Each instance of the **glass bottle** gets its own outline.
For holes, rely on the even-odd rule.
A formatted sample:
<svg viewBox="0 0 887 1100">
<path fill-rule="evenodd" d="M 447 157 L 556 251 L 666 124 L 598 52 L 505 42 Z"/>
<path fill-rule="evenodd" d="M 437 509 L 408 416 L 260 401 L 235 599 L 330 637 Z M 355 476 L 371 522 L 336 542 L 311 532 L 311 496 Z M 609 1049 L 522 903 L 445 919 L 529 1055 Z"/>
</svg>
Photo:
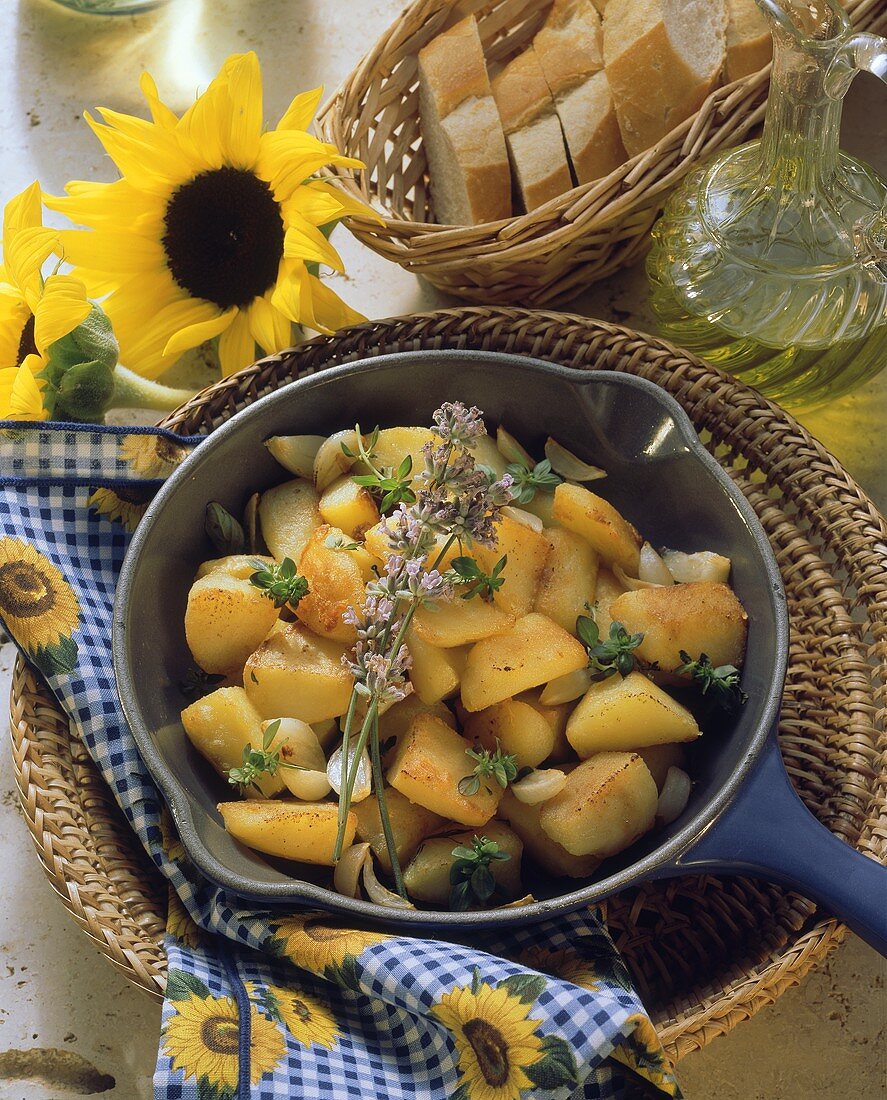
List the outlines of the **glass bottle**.
<svg viewBox="0 0 887 1100">
<path fill-rule="evenodd" d="M 887 364 L 887 184 L 872 169 L 839 150 L 842 100 L 855 74 L 865 68 L 887 81 L 887 39 L 854 31 L 836 0 L 756 0 L 770 22 L 775 44 L 771 83 L 762 139 L 742 146 L 691 172 L 671 197 L 655 227 L 647 268 L 651 284 L 651 303 L 664 337 L 703 356 L 786 404 L 811 407 L 845 391 Z"/>
</svg>

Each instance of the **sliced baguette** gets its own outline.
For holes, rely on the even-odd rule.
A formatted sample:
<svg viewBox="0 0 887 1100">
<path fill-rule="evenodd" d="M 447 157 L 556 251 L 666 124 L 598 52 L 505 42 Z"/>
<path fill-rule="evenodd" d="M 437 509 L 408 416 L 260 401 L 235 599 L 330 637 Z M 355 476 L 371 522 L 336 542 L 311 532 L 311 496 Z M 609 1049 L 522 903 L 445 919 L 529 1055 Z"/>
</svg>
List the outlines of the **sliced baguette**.
<svg viewBox="0 0 887 1100">
<path fill-rule="evenodd" d="M 470 225 L 507 218 L 511 215 L 511 182 L 504 133 L 491 90 L 476 20 L 470 15 L 436 38 L 421 50 L 418 56 L 420 121 L 436 218 L 441 224 Z"/>
<path fill-rule="evenodd" d="M 514 177 L 526 210 L 530 211 L 571 189 L 572 181 L 561 128 L 550 92 L 534 49 L 532 45 L 507 65 L 493 80 L 492 89 L 504 130 Z"/>
<path fill-rule="evenodd" d="M 575 179 L 581 185 L 607 175 L 627 158 L 621 137 L 608 80 L 601 70 L 603 63 L 600 16 L 588 0 L 555 0 L 548 18 L 534 40 L 534 47 L 553 98 L 566 141 Z"/>
<path fill-rule="evenodd" d="M 726 31 L 726 57 L 725 80 L 730 83 L 759 70 L 772 60 L 772 37 L 766 20 L 755 0 L 727 0 L 728 21 Z"/>
<path fill-rule="evenodd" d="M 631 156 L 647 150 L 697 110 L 717 84 L 725 59 L 726 8 L 724 0 L 609 0 L 603 20 L 603 48 L 605 67 L 625 148 Z"/>
</svg>

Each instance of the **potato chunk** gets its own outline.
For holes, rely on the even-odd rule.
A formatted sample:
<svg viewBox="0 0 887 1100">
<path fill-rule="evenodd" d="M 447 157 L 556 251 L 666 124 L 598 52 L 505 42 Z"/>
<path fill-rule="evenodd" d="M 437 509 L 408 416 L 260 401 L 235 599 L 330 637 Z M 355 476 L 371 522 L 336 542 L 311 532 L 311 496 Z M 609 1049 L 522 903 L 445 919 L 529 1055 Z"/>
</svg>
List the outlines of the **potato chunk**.
<svg viewBox="0 0 887 1100">
<path fill-rule="evenodd" d="M 378 564 L 382 565 L 386 563 L 388 558 L 393 552 L 390 540 L 383 527 L 383 522 L 379 522 L 365 531 L 365 548 L 374 558 Z M 425 558 L 423 564 L 427 570 L 437 563 L 436 567 L 442 571 L 448 567 L 454 558 L 459 556 L 463 552 L 457 541 L 448 547 L 441 558 L 441 554 L 446 543 L 444 536 L 438 536 L 435 547 Z"/>
<path fill-rule="evenodd" d="M 294 479 L 261 493 L 258 512 L 262 536 L 271 554 L 280 562 L 287 556 L 297 564 L 312 531 L 321 521 L 318 505 L 319 497 L 312 484 L 303 479 Z"/>
<path fill-rule="evenodd" d="M 400 426 L 381 430 L 373 449 L 373 461 L 378 469 L 387 468 L 397 469 L 405 457 L 409 456 L 412 461 L 411 477 L 416 477 L 424 468 L 423 446 L 428 442 L 436 445 L 441 439 L 427 427 L 411 426 Z M 359 460 L 355 467 L 355 472 L 369 472 Z"/>
<path fill-rule="evenodd" d="M 694 582 L 623 593 L 610 607 L 614 620 L 621 622 L 629 633 L 643 633 L 645 638 L 637 650 L 638 657 L 649 663 L 656 662 L 663 671 L 673 671 L 682 665 L 680 651 L 684 650 L 695 660 L 704 652 L 714 665 L 732 664 L 739 667 L 743 661 L 747 630 L 747 616 L 737 597 L 727 585 L 711 582 Z"/>
<path fill-rule="evenodd" d="M 288 801 L 274 801 L 254 802 L 243 801 L 222 803 L 217 806 L 228 832 L 242 843 L 261 852 L 284 859 L 329 866 L 333 866 L 333 853 L 338 827 L 338 806 L 332 803 L 303 803 Z M 355 813 L 349 812 L 345 829 L 344 849 L 352 844 L 356 827 Z"/>
<path fill-rule="evenodd" d="M 613 619 L 611 612 L 612 605 L 626 590 L 609 569 L 601 568 L 598 573 L 593 612 L 593 617 L 599 630 L 599 636 L 603 641 L 608 638 Z"/>
<path fill-rule="evenodd" d="M 598 752 L 610 750 L 632 750 L 653 744 L 692 741 L 702 733 L 692 714 L 641 673 L 632 671 L 626 678 L 616 675 L 592 684 L 567 721 L 566 735 L 578 755 L 584 759 Z"/>
<path fill-rule="evenodd" d="M 239 554 L 237 555 L 228 555 L 221 558 L 207 560 L 199 566 L 196 576 L 197 580 L 212 573 L 218 573 L 244 580 L 249 580 L 250 576 L 257 570 L 257 562 L 270 566 L 275 564 L 274 559 L 268 555 L 250 554 Z"/>
<path fill-rule="evenodd" d="M 230 769 L 240 767 L 244 746 L 249 745 L 256 749 L 262 746 L 263 734 L 260 716 L 241 687 L 224 687 L 216 690 L 193 703 L 181 713 L 181 722 L 189 739 L 220 775 L 226 776 Z M 284 785 L 280 775 L 272 776 L 266 774 L 258 780 L 258 786 L 265 797 L 274 797 L 283 790 Z"/>
<path fill-rule="evenodd" d="M 582 762 L 569 775 L 566 784 L 560 793 L 542 805 L 539 821 L 547 835 L 575 855 L 589 855 L 602 859 L 622 851 L 653 826 L 658 796 L 656 785 L 642 758 L 634 753 L 602 752 Z"/>
<path fill-rule="evenodd" d="M 677 767 L 685 771 L 687 770 L 687 752 L 683 744 L 659 744 L 641 748 L 637 750 L 647 766 L 660 792 L 665 782 L 670 767 Z"/>
<path fill-rule="evenodd" d="M 195 660 L 201 668 L 210 673 L 228 675 L 239 672 L 250 655 L 263 640 L 277 619 L 280 612 L 267 597 L 247 579 L 242 579 L 218 569 L 196 579 L 189 592 L 184 620 L 186 641 Z"/>
<path fill-rule="evenodd" d="M 331 484 L 321 495 L 319 503 L 319 512 L 324 522 L 340 530 L 351 539 L 362 538 L 367 529 L 379 522 L 379 512 L 372 495 L 367 488 L 356 484 L 350 476 L 343 476 Z"/>
<path fill-rule="evenodd" d="M 407 633 L 406 640 L 412 660 L 409 676 L 415 692 L 422 702 L 429 705 L 438 702 L 455 694 L 458 690 L 467 655 L 467 648 L 440 648 L 428 644 L 411 628 Z"/>
<path fill-rule="evenodd" d="M 545 532 L 550 547 L 535 599 L 534 610 L 545 615 L 570 633 L 576 634 L 576 619 L 581 615 L 587 615 L 595 599 L 599 560 L 597 555 L 588 542 L 573 532 L 563 529 L 553 529 Z"/>
<path fill-rule="evenodd" d="M 508 631 L 515 619 L 495 605 L 477 597 L 465 601 L 458 597 L 450 602 L 440 603 L 433 607 L 422 607 L 415 613 L 413 624 L 415 634 L 424 641 L 440 648 L 455 648 Z"/>
<path fill-rule="evenodd" d="M 353 682 L 351 675 L 341 662 L 345 648 L 329 639 L 318 637 L 301 624 L 292 624 L 284 630 L 272 633 L 248 660 L 244 670 L 244 687 L 251 701 L 263 718 L 293 717 L 312 724 L 343 715 L 348 708 Z"/>
<path fill-rule="evenodd" d="M 470 553 L 483 571 L 490 575 L 496 563 L 504 556 L 508 557 L 503 571 L 504 583 L 494 594 L 493 601 L 502 611 L 515 617 L 526 615 L 533 609 L 534 600 L 550 549 L 548 538 L 535 529 L 508 516 L 504 516 L 496 526 L 496 545 L 492 548 L 476 545 Z"/>
<path fill-rule="evenodd" d="M 630 576 L 637 576 L 641 538 L 636 529 L 607 501 L 581 486 L 573 485 L 565 482 L 556 487 L 554 497 L 553 516 L 562 526 L 582 536 L 608 565 L 620 565 Z"/>
<path fill-rule="evenodd" d="M 299 572 L 308 583 L 309 593 L 299 601 L 295 611 L 297 617 L 316 633 L 344 644 L 353 644 L 356 638 L 355 627 L 343 621 L 343 614 L 348 607 L 358 608 L 363 603 L 365 586 L 370 574 L 372 560 L 364 549 L 339 549 L 325 545 L 330 537 L 344 536 L 342 532 L 326 524 L 320 524 L 310 536 L 298 564 Z"/>
<path fill-rule="evenodd" d="M 468 711 L 478 711 L 517 694 L 585 666 L 587 662 L 587 652 L 580 642 L 543 615 L 532 613 L 518 620 L 507 633 L 481 640 L 470 650 L 463 676 L 461 693 L 463 704 Z"/>
<path fill-rule="evenodd" d="M 416 693 L 411 693 L 405 699 L 389 708 L 379 719 L 379 732 L 380 744 L 389 745 L 383 757 L 383 764 L 386 768 L 393 758 L 397 746 L 408 730 L 414 718 L 419 714 L 429 713 L 440 719 L 455 731 L 457 727 L 455 717 L 443 701 L 428 705 L 422 702 Z"/>
<path fill-rule="evenodd" d="M 453 850 L 458 846 L 471 847 L 474 837 L 480 835 L 498 844 L 500 850 L 510 857 L 506 860 L 495 860 L 490 863 L 490 870 L 495 881 L 505 897 L 513 899 L 521 893 L 521 861 L 523 845 L 517 834 L 499 821 L 491 821 L 478 833 L 470 831 L 425 840 L 404 872 L 404 880 L 408 893 L 415 899 L 447 908 L 452 887 L 449 879 L 450 869 L 455 861 Z M 503 900 L 495 895 L 487 904 L 493 906 Z"/>
<path fill-rule="evenodd" d="M 516 756 L 518 768 L 528 767 L 534 768 L 550 756 L 555 744 L 555 733 L 552 726 L 541 713 L 528 703 L 513 699 L 506 699 L 484 710 L 467 716 L 464 731 L 465 738 L 479 742 L 482 747 L 495 752 L 498 743 L 504 753 Z"/>
<path fill-rule="evenodd" d="M 464 795 L 458 789 L 459 781 L 473 772 L 474 761 L 466 755 L 472 744 L 441 720 L 429 714 L 419 714 L 414 719 L 407 733 L 400 742 L 392 765 L 387 774 L 387 782 L 413 802 L 444 817 L 466 826 L 482 826 L 494 815 L 502 790 L 495 782 L 481 785 L 476 795 Z"/>
<path fill-rule="evenodd" d="M 508 821 L 523 843 L 524 849 L 545 873 L 558 877 L 589 878 L 595 871 L 601 861 L 593 856 L 575 856 L 549 837 L 540 824 L 540 814 L 545 803 L 531 805 L 520 802 L 511 791 L 507 789 L 500 803 L 499 814 Z"/>
<path fill-rule="evenodd" d="M 525 702 L 536 710 L 546 721 L 552 729 L 553 741 L 552 749 L 545 760 L 550 763 L 563 763 L 573 758 L 573 752 L 566 736 L 566 724 L 574 706 L 572 702 L 552 705 L 541 703 L 538 692 L 528 692 L 517 697 L 518 701 Z"/>
<path fill-rule="evenodd" d="M 410 801 L 398 791 L 390 787 L 384 792 L 399 862 L 402 867 L 412 858 L 420 844 L 425 838 L 445 826 L 445 820 L 438 815 Z M 382 868 L 390 874 L 392 868 L 383 832 L 377 797 L 375 794 L 353 805 L 353 811 L 357 819 L 356 837 L 358 841 L 369 843 Z"/>
</svg>

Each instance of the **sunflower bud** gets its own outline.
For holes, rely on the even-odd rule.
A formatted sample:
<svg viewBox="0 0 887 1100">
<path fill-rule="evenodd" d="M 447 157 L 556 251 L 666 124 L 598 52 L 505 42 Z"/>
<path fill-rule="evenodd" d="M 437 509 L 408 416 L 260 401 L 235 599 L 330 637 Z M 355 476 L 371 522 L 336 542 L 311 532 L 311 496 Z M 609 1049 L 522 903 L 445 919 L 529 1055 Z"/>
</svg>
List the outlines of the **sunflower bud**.
<svg viewBox="0 0 887 1100">
<path fill-rule="evenodd" d="M 43 395 L 43 400 L 51 418 L 83 422 L 101 422 L 113 398 L 115 389 L 114 372 L 117 363 L 118 347 L 110 322 L 100 306 L 94 305 L 82 323 L 47 349 L 47 364 L 40 376 L 46 383 Z"/>
</svg>

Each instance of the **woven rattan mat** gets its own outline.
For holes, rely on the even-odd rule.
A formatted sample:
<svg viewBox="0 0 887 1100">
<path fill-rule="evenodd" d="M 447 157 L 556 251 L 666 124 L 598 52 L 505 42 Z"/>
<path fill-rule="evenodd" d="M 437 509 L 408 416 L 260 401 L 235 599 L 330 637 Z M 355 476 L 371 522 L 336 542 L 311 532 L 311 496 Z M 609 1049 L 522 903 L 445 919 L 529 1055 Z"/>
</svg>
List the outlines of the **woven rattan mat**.
<svg viewBox="0 0 887 1100">
<path fill-rule="evenodd" d="M 645 335 L 572 315 L 476 307 L 370 322 L 261 362 L 203 392 L 169 418 L 166 425 L 185 433 L 208 432 L 253 400 L 295 378 L 343 361 L 401 350 L 467 348 L 525 353 L 579 369 L 612 369 L 639 375 L 664 386 L 686 410 L 704 441 L 748 497 L 770 538 L 786 585 L 792 628 L 790 661 L 779 734 L 784 758 L 797 789 L 811 810 L 843 839 L 887 863 L 887 772 L 877 746 L 884 727 L 887 671 L 887 531 L 883 517 L 838 463 L 784 411 L 714 369 Z M 705 876 L 645 884 L 610 901 L 609 925 L 670 1052 L 679 1059 L 748 1018 L 798 981 L 844 937 L 843 928 L 803 898 L 756 879 Z M 161 942 L 167 901 L 165 884 L 141 851 L 119 810 L 44 684 L 19 660 L 14 672 L 11 704 L 13 757 L 22 806 L 46 874 L 67 908 L 106 957 L 133 982 L 158 998 L 164 986 L 165 960 Z"/>
</svg>

